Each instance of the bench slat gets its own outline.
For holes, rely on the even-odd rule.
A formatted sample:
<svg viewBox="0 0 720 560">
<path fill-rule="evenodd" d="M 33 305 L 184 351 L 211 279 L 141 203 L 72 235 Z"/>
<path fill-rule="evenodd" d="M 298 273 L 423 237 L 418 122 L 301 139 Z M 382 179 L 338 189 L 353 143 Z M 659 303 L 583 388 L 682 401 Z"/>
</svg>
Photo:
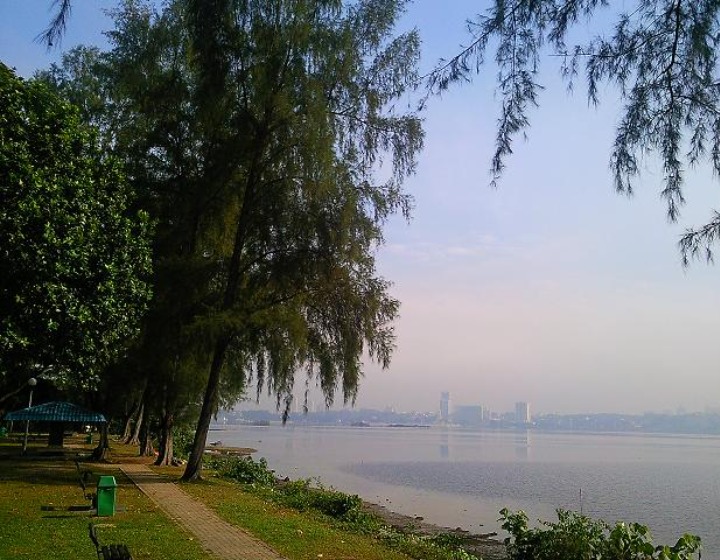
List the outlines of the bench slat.
<svg viewBox="0 0 720 560">
<path fill-rule="evenodd" d="M 89 523 L 89 536 L 96 548 L 97 555 L 99 560 L 134 560 L 126 544 L 118 544 L 100 545 L 98 539 L 95 524 Z"/>
</svg>

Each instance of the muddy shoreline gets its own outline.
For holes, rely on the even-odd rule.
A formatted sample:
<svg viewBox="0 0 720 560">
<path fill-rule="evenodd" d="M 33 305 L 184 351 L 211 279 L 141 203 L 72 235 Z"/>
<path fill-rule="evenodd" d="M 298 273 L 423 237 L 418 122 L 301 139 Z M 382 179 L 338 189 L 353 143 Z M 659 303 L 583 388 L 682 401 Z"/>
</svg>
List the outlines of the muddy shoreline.
<svg viewBox="0 0 720 560">
<path fill-rule="evenodd" d="M 466 551 L 485 560 L 508 560 L 504 545 L 497 537 L 496 533 L 474 534 L 460 528 L 445 527 L 426 522 L 422 517 L 414 517 L 394 512 L 381 505 L 375 503 L 364 501 L 364 510 L 376 515 L 382 519 L 386 524 L 404 532 L 414 532 L 426 535 L 432 535 L 440 533 L 453 533 L 462 538 L 464 542 L 463 547 Z"/>
</svg>

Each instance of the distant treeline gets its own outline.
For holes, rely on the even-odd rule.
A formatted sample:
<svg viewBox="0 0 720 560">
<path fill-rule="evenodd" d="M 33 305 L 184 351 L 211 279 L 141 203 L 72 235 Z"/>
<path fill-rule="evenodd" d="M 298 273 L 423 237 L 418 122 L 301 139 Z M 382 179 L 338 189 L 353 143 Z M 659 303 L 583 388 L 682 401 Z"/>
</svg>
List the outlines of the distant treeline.
<svg viewBox="0 0 720 560">
<path fill-rule="evenodd" d="M 714 413 L 691 413 L 679 414 L 657 413 L 646 413 L 639 415 L 616 414 L 602 413 L 603 414 L 546 415 L 538 416 L 533 422 L 533 428 L 545 430 L 632 432 L 686 434 L 720 435 L 720 414 Z"/>
</svg>

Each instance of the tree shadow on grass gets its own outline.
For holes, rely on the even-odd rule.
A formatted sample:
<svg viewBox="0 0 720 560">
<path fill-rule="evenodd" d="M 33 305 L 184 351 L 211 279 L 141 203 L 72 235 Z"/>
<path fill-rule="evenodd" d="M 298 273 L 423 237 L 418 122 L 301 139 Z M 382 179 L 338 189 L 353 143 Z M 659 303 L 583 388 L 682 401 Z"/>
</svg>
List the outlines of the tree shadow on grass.
<svg viewBox="0 0 720 560">
<path fill-rule="evenodd" d="M 61 457 L 50 455 L 35 454 L 24 456 L 17 455 L 13 456 L 3 455 L 0 451 L 0 456 L 4 456 L 0 462 L 0 482 L 19 482 L 43 485 L 76 487 L 79 491 L 82 490 L 80 482 L 81 474 L 75 464 L 76 458 L 76 453 L 65 454 Z M 92 463 L 83 463 L 81 471 L 90 471 L 90 476 L 85 478 L 86 487 L 90 490 L 94 488 L 99 476 L 107 474 L 115 476 L 119 486 L 124 486 L 132 484 L 119 469 L 115 469 L 111 465 L 103 464 L 96 469 Z"/>
</svg>

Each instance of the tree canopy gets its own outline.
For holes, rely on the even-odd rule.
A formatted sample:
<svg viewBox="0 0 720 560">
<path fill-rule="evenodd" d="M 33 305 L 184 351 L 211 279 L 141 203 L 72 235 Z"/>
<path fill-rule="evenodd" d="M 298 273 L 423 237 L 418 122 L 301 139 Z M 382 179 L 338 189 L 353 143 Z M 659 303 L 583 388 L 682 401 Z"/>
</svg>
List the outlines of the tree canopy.
<svg viewBox="0 0 720 560">
<path fill-rule="evenodd" d="M 132 197 L 118 161 L 99 150 L 93 131 L 82 123 L 78 111 L 39 81 L 24 81 L 0 63 L 0 194 L 0 376 L 28 376 L 50 367 L 59 384 L 82 388 L 92 387 L 100 371 L 121 352 L 128 339 L 135 335 L 150 295 L 150 228 L 147 214 L 132 209 Z"/>
<path fill-rule="evenodd" d="M 360 375 L 363 353 L 387 366 L 394 341 L 392 326 L 399 305 L 388 293 L 388 283 L 376 275 L 374 251 L 383 240 L 381 228 L 390 213 L 408 211 L 408 198 L 402 191 L 403 180 L 415 168 L 415 156 L 423 141 L 418 117 L 393 105 L 415 81 L 419 42 L 415 32 L 394 36 L 393 28 L 405 2 L 390 0 L 364 0 L 346 5 L 336 1 L 258 1 L 217 3 L 217 10 L 203 10 L 204 3 L 191 0 L 185 4 L 198 79 L 199 114 L 215 147 L 204 182 L 219 189 L 225 202 L 225 243 L 216 246 L 222 267 L 217 277 L 220 298 L 204 319 L 205 331 L 214 333 L 208 382 L 195 441 L 185 477 L 196 477 L 210 417 L 217 401 L 218 379 L 227 359 L 262 382 L 289 407 L 295 372 L 303 368 L 321 387 L 329 404 L 338 388 L 347 400 L 354 400 Z"/>
<path fill-rule="evenodd" d="M 254 380 L 258 391 L 268 390 L 287 413 L 291 404 L 296 373 L 304 371 L 323 391 L 329 404 L 339 391 L 348 402 L 355 398 L 365 356 L 387 366 L 394 344 L 392 324 L 400 305 L 389 293 L 389 283 L 377 274 L 374 261 L 385 221 L 392 213 L 409 213 L 410 199 L 401 189 L 423 141 L 419 118 L 397 102 L 417 80 L 418 38 L 415 32 L 395 36 L 393 28 L 406 2 L 393 0 L 364 0 L 360 2 L 261 0 L 207 3 L 177 0 L 157 10 L 147 3 L 127 0 L 115 12 L 116 27 L 108 34 L 112 47 L 107 54 L 88 49 L 74 51 L 46 77 L 83 108 L 86 118 L 99 126 L 107 147 L 123 159 L 140 203 L 157 223 L 154 247 L 154 296 L 142 337 L 154 356 L 151 386 L 162 387 L 172 379 L 203 380 L 202 408 L 187 478 L 197 476 L 210 420 L 220 403 Z M 158 394 L 167 404 L 188 405 L 186 391 Z"/>
<path fill-rule="evenodd" d="M 572 90 L 581 72 L 585 74 L 588 100 L 594 105 L 600 102 L 602 85 L 609 85 L 609 95 L 616 94 L 624 104 L 623 114 L 617 127 L 610 160 L 616 191 L 631 194 L 642 167 L 643 157 L 654 156 L 661 160 L 663 171 L 661 194 L 667 203 L 667 217 L 675 222 L 685 201 L 685 173 L 688 167 L 704 163 L 709 164 L 715 175 L 720 173 L 720 80 L 718 42 L 720 35 L 719 3 L 712 1 L 690 2 L 686 0 L 639 0 L 622 6 L 622 11 L 603 0 L 495 0 L 487 10 L 467 21 L 472 41 L 451 59 L 442 61 L 428 77 L 428 86 L 432 92 L 442 92 L 455 82 L 472 79 L 474 74 L 482 72 L 490 51 L 498 68 L 497 88 L 501 102 L 494 153 L 491 163 L 493 183 L 501 177 L 515 137 L 529 128 L 529 109 L 538 105 L 539 75 L 542 64 L 552 57 L 561 60 L 561 73 Z M 680 241 L 684 262 L 693 257 L 712 259 L 712 247 L 720 238 L 720 214 L 715 210 L 707 224 L 687 231 Z M 575 42 L 588 24 L 597 31 L 586 42 Z"/>
</svg>

